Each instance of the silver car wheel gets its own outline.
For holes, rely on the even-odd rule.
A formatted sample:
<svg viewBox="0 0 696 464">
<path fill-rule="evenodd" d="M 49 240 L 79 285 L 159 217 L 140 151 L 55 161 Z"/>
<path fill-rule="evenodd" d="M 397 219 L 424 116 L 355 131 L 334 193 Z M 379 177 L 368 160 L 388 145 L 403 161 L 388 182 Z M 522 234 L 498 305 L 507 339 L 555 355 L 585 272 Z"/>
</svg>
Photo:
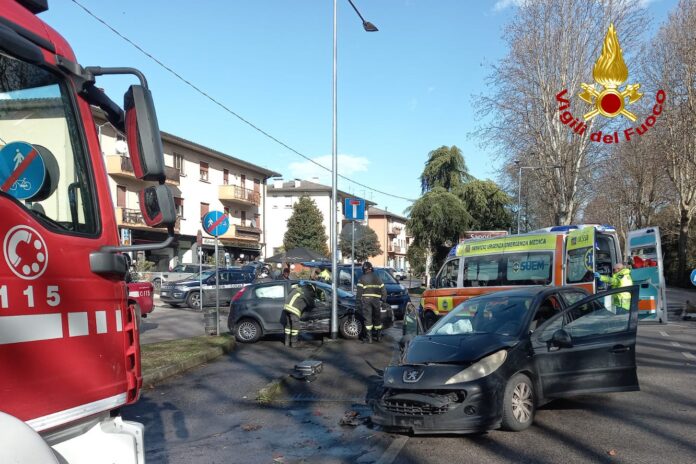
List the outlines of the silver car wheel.
<svg viewBox="0 0 696 464">
<path fill-rule="evenodd" d="M 240 338 L 245 341 L 250 341 L 254 339 L 257 335 L 257 330 L 256 325 L 249 321 L 245 321 L 240 323 L 237 329 L 237 333 Z"/>
<path fill-rule="evenodd" d="M 516 420 L 522 423 L 529 421 L 531 417 L 533 408 L 533 404 L 532 391 L 528 384 L 524 382 L 520 382 L 515 387 L 512 396 L 512 411 Z"/>
<path fill-rule="evenodd" d="M 358 337 L 360 333 L 361 329 L 361 325 L 359 321 L 357 319 L 353 318 L 351 318 L 353 319 L 346 323 L 344 328 L 346 333 L 352 337 Z"/>
</svg>

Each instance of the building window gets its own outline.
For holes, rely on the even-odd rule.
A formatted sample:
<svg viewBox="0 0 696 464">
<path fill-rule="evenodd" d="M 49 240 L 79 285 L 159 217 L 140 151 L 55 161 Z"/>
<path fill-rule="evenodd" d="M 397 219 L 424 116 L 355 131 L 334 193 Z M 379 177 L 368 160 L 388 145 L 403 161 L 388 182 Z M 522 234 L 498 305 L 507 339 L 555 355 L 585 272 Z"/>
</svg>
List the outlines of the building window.
<svg viewBox="0 0 696 464">
<path fill-rule="evenodd" d="M 175 207 L 177 215 L 179 218 L 183 218 L 184 214 L 184 202 L 183 198 L 175 197 L 174 199 Z"/>
<path fill-rule="evenodd" d="M 181 176 L 185 176 L 184 164 L 184 160 L 183 155 L 182 155 L 175 153 L 173 155 L 173 160 L 174 168 L 179 170 Z"/>
<path fill-rule="evenodd" d="M 117 185 L 117 199 L 116 206 L 118 207 L 125 208 L 126 206 L 126 194 L 127 190 L 125 186 Z"/>
<path fill-rule="evenodd" d="M 242 210 L 240 213 L 241 217 L 241 224 L 242 226 L 246 226 L 246 211 Z"/>
<path fill-rule="evenodd" d="M 227 169 L 223 169 L 223 185 L 229 185 L 229 170 Z"/>
<path fill-rule="evenodd" d="M 240 184 L 242 188 L 246 188 L 246 175 L 242 174 L 240 176 Z"/>
<path fill-rule="evenodd" d="M 229 207 L 224 207 L 224 214 L 228 216 L 230 215 L 230 211 Z"/>
<path fill-rule="evenodd" d="M 200 215 L 202 219 L 209 211 L 209 205 L 210 204 L 201 202 L 200 205 Z"/>
<path fill-rule="evenodd" d="M 206 182 L 210 181 L 209 180 L 209 168 L 208 163 L 200 161 L 200 180 Z"/>
</svg>

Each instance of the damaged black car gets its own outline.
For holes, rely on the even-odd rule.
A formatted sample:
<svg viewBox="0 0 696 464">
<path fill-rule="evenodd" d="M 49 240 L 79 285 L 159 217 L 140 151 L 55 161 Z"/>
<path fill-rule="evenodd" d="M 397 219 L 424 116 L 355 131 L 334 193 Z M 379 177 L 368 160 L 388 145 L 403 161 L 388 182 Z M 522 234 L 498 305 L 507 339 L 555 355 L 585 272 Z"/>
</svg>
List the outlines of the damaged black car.
<svg viewBox="0 0 696 464">
<path fill-rule="evenodd" d="M 529 287 L 483 295 L 463 302 L 435 324 L 427 333 L 402 342 L 403 352 L 400 362 L 385 369 L 382 388 L 369 402 L 373 412 L 372 422 L 387 428 L 418 434 L 482 432 L 498 428 L 515 431 L 523 430 L 532 425 L 537 408 L 552 399 L 581 394 L 639 390 L 635 357 L 637 323 L 638 285 L 591 295 L 579 287 L 562 287 Z"/>
</svg>

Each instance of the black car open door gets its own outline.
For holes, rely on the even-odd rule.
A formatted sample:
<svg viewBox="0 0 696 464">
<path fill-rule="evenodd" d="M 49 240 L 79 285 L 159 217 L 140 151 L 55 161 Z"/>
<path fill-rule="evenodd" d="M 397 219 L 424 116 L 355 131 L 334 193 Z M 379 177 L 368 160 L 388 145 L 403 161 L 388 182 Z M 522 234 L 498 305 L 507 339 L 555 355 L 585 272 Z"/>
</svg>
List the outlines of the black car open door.
<svg viewBox="0 0 696 464">
<path fill-rule="evenodd" d="M 543 396 L 548 398 L 589 393 L 627 391 L 639 390 L 636 368 L 635 352 L 637 327 L 638 285 L 612 290 L 588 297 L 574 304 L 539 327 L 531 337 L 537 371 L 540 379 Z"/>
</svg>

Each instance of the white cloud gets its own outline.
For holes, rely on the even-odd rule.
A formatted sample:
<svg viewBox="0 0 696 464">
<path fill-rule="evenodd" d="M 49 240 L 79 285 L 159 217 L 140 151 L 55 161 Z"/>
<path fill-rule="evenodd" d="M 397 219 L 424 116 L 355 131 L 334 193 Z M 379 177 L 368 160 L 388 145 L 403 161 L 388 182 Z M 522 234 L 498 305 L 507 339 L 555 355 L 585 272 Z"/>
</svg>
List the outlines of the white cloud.
<svg viewBox="0 0 696 464">
<path fill-rule="evenodd" d="M 289 174 L 291 179 L 298 178 L 304 180 L 312 180 L 316 177 L 319 183 L 329 183 L 331 180 L 331 172 L 324 169 L 309 161 L 303 161 L 301 162 L 292 162 L 289 166 Z M 341 175 L 350 176 L 355 173 L 367 171 L 369 163 L 367 157 L 342 154 L 338 154 L 338 171 Z M 313 158 L 314 161 L 331 170 L 332 158 L 330 154 Z"/>
<path fill-rule="evenodd" d="M 497 0 L 493 8 L 494 11 L 498 12 L 508 8 L 509 7 L 517 7 L 522 5 L 526 0 Z"/>
</svg>

